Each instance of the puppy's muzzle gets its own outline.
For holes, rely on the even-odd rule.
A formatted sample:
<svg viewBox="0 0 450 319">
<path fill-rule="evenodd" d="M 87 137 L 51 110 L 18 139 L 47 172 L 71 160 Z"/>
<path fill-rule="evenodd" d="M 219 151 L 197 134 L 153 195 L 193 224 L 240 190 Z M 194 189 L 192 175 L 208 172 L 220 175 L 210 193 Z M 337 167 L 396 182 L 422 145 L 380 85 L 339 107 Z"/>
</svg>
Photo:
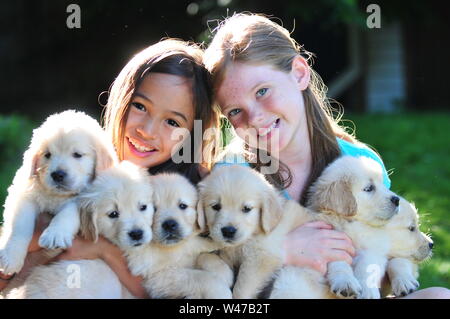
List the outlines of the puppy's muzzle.
<svg viewBox="0 0 450 319">
<path fill-rule="evenodd" d="M 135 246 L 139 246 L 141 244 L 140 242 L 143 238 L 143 234 L 144 234 L 142 230 L 140 229 L 133 229 L 132 231 L 128 232 L 128 236 L 130 237 L 133 242 L 137 242 L 135 244 Z"/>
<path fill-rule="evenodd" d="M 222 228 L 221 229 L 222 234 L 225 239 L 230 240 L 234 239 L 235 235 L 237 231 L 237 229 L 235 227 L 231 226 L 227 226 Z"/>
<path fill-rule="evenodd" d="M 400 198 L 397 196 L 392 196 L 390 199 L 390 200 L 397 208 L 399 205 Z"/>
<path fill-rule="evenodd" d="M 168 219 L 170 220 L 167 220 L 162 223 L 162 227 L 165 232 L 170 234 L 174 234 L 178 232 L 179 226 L 178 222 L 172 219 Z"/>
<path fill-rule="evenodd" d="M 66 178 L 67 174 L 65 171 L 61 170 L 55 170 L 57 171 L 53 171 L 50 175 L 54 182 L 58 184 L 62 184 L 63 183 L 65 178 Z"/>
</svg>

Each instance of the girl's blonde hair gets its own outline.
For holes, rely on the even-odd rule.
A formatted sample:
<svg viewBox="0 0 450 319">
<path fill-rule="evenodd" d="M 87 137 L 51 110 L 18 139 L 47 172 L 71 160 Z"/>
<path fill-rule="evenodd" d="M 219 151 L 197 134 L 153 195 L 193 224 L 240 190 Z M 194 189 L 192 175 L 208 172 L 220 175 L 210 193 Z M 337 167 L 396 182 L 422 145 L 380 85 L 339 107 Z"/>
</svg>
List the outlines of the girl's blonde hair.
<svg viewBox="0 0 450 319">
<path fill-rule="evenodd" d="M 106 131 L 111 137 L 120 161 L 123 160 L 125 126 L 133 95 L 146 75 L 153 72 L 164 73 L 183 77 L 191 81 L 194 110 L 194 120 L 202 120 L 202 138 L 205 131 L 210 128 L 219 129 L 219 123 L 220 111 L 212 106 L 212 92 L 210 75 L 202 64 L 203 51 L 198 45 L 176 39 L 166 39 L 144 49 L 133 57 L 121 71 L 110 88 L 107 104 L 104 111 L 103 124 Z M 191 149 L 197 150 L 200 154 L 191 153 L 191 163 L 182 163 L 176 164 L 170 159 L 164 163 L 149 169 L 152 174 L 162 171 L 176 171 L 185 175 L 194 182 L 200 180 L 198 164 L 209 170 L 212 164 L 220 145 L 220 135 L 211 133 L 206 140 L 202 139 L 202 147 L 194 147 L 194 135 L 192 131 L 190 136 Z M 200 163 L 196 163 L 196 159 L 202 159 Z"/>
<path fill-rule="evenodd" d="M 300 199 L 303 204 L 306 200 L 306 191 L 321 173 L 324 167 L 340 155 L 340 151 L 336 137 L 340 137 L 356 144 L 356 139 L 345 131 L 338 123 L 341 115 L 334 117 L 332 108 L 326 96 L 326 87 L 320 77 L 311 67 L 311 53 L 307 51 L 294 40 L 286 29 L 263 15 L 256 14 L 238 13 L 222 21 L 218 27 L 211 43 L 204 54 L 204 63 L 206 67 L 212 74 L 214 88 L 218 88 L 222 82 L 229 64 L 235 62 L 270 65 L 281 71 L 290 72 L 294 58 L 300 55 L 304 56 L 310 67 L 311 77 L 310 83 L 303 93 L 312 157 L 312 169 Z M 292 175 L 287 166 L 280 162 L 280 170 L 275 174 L 265 177 L 279 188 L 287 188 L 291 183 Z M 258 160 L 254 168 L 260 169 L 262 165 Z"/>
</svg>

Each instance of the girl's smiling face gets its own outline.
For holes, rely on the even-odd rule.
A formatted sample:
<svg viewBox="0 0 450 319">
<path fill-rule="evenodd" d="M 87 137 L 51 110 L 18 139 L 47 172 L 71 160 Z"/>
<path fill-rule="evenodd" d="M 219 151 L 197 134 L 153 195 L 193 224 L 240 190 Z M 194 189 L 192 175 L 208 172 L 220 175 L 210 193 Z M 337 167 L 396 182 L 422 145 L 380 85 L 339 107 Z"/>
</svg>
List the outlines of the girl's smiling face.
<svg viewBox="0 0 450 319">
<path fill-rule="evenodd" d="M 191 82 L 180 76 L 162 73 L 148 73 L 137 88 L 131 100 L 125 126 L 124 143 L 124 159 L 132 162 L 142 167 L 153 167 L 167 161 L 180 143 L 180 134 L 174 131 L 179 128 L 183 128 L 190 132 L 193 128 L 194 116 L 194 109 Z M 187 133 L 183 138 L 187 137 Z"/>
<path fill-rule="evenodd" d="M 232 62 L 227 68 L 226 72 L 217 92 L 217 100 L 223 113 L 229 120 L 240 137 L 246 140 L 251 147 L 269 150 L 273 155 L 281 152 L 295 140 L 307 137 L 307 131 L 303 97 L 301 91 L 308 87 L 310 73 L 306 62 L 302 57 L 294 58 L 292 70 L 288 72 L 280 71 L 269 65 Z"/>
</svg>

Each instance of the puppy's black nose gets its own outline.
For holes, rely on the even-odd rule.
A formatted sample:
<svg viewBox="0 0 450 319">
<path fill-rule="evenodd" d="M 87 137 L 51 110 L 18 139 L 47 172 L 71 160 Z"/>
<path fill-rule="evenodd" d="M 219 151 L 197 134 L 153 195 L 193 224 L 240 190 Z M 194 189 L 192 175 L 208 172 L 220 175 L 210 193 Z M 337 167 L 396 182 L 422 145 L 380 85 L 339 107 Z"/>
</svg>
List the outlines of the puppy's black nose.
<svg viewBox="0 0 450 319">
<path fill-rule="evenodd" d="M 223 227 L 221 230 L 222 233 L 225 238 L 232 239 L 234 236 L 237 230 L 235 227 L 231 226 L 226 226 L 228 227 Z"/>
<path fill-rule="evenodd" d="M 398 196 L 393 196 L 391 197 L 391 201 L 395 206 L 399 206 L 399 200 L 400 200 Z"/>
<path fill-rule="evenodd" d="M 162 227 L 165 230 L 171 232 L 173 232 L 178 229 L 178 222 L 172 219 L 171 219 L 163 222 Z"/>
<path fill-rule="evenodd" d="M 135 229 L 131 231 L 128 234 L 132 240 L 133 240 L 137 241 L 142 239 L 143 235 L 143 231 L 139 229 Z"/>
<path fill-rule="evenodd" d="M 430 243 L 429 244 L 429 248 L 432 249 L 434 245 L 434 243 L 432 242 Z"/>
<path fill-rule="evenodd" d="M 65 172 L 61 170 L 59 170 L 52 172 L 51 175 L 52 178 L 55 182 L 60 183 L 62 182 L 67 174 Z"/>
</svg>

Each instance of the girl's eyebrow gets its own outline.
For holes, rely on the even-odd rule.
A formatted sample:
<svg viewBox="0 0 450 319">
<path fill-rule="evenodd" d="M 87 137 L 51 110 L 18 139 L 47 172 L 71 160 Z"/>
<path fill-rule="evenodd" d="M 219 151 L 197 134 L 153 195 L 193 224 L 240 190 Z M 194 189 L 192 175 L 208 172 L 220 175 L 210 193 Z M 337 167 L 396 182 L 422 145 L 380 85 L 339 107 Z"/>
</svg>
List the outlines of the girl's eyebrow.
<svg viewBox="0 0 450 319">
<path fill-rule="evenodd" d="M 139 92 L 137 92 L 133 95 L 136 96 L 140 97 L 148 101 L 153 104 L 152 100 L 145 95 Z"/>
<path fill-rule="evenodd" d="M 187 123 L 188 121 L 184 114 L 181 113 L 176 111 L 170 110 L 170 112 L 182 118 Z"/>
<path fill-rule="evenodd" d="M 169 112 L 180 117 L 187 123 L 188 121 L 185 115 L 179 112 L 173 110 L 169 110 Z M 141 93 L 137 92 L 133 95 L 139 97 L 140 97 L 144 99 L 153 104 L 152 100 L 145 95 Z"/>
</svg>

